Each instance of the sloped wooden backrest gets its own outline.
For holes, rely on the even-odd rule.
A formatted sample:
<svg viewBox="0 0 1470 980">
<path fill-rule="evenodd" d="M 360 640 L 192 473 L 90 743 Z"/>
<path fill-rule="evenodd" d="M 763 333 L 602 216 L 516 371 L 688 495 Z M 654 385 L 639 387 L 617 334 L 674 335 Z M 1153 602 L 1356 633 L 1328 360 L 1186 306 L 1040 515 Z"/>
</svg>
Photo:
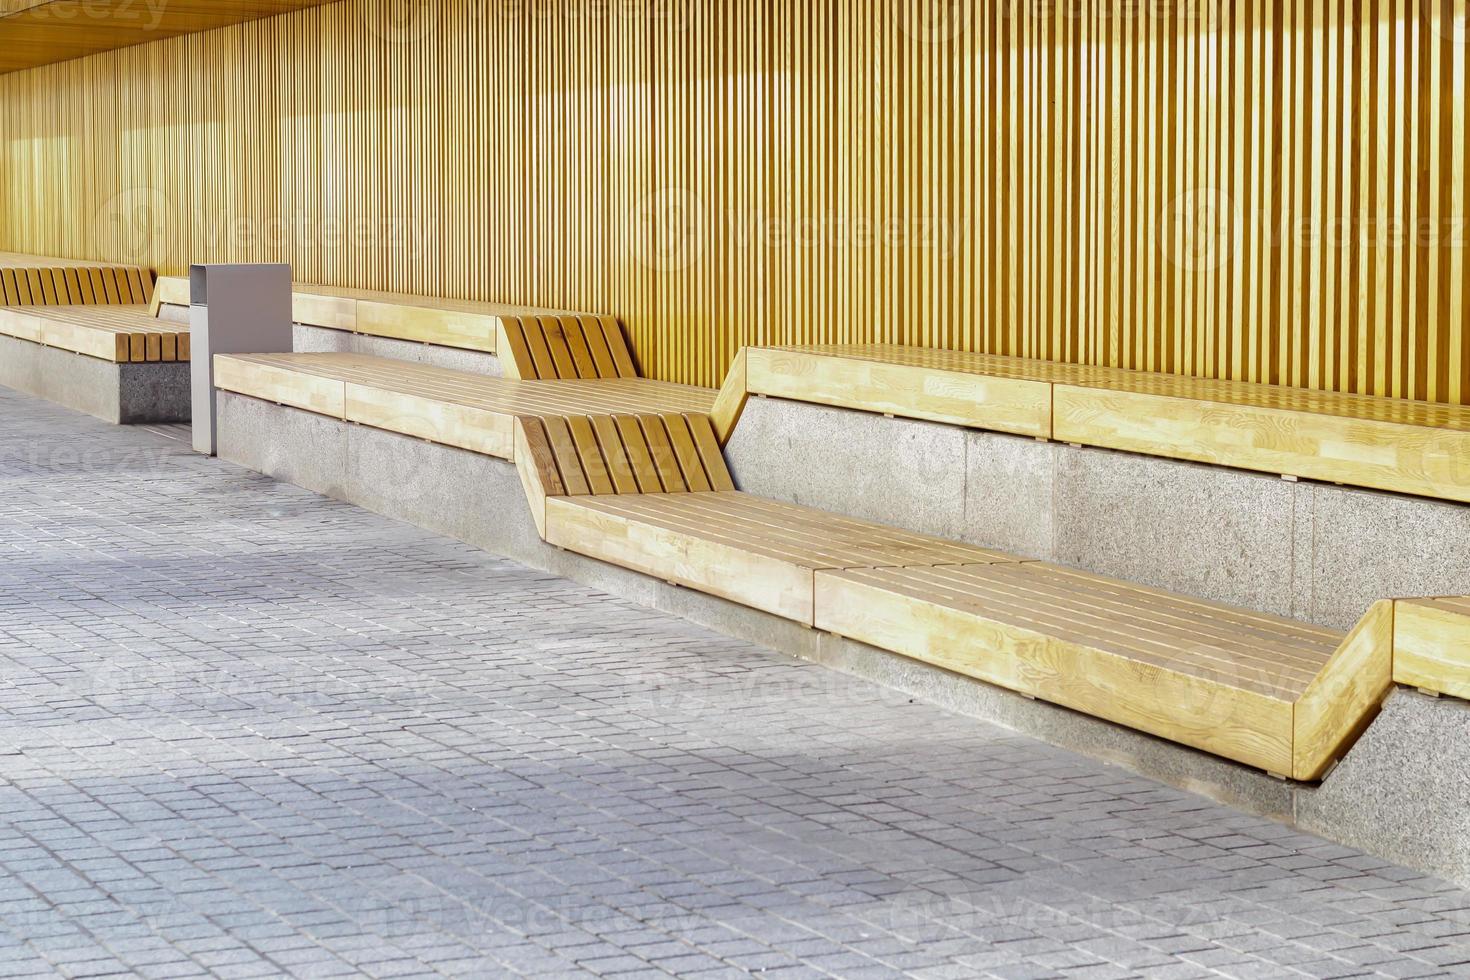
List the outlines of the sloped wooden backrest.
<svg viewBox="0 0 1470 980">
<path fill-rule="evenodd" d="M 506 376 L 527 380 L 580 380 L 639 377 L 621 329 L 615 319 L 588 315 L 503 317 L 499 353 Z"/>
<path fill-rule="evenodd" d="M 735 489 L 707 415 L 692 414 L 519 417 L 519 424 L 524 433 L 524 446 L 518 445 L 518 461 L 532 466 L 546 496 L 569 496 L 724 491 Z"/>
<path fill-rule="evenodd" d="M 45 267 L 0 268 L 0 305 L 16 306 L 87 305 L 140 305 L 149 303 L 153 292 L 154 280 L 152 272 L 138 267 L 108 266 L 91 267 L 85 266 Z"/>
</svg>

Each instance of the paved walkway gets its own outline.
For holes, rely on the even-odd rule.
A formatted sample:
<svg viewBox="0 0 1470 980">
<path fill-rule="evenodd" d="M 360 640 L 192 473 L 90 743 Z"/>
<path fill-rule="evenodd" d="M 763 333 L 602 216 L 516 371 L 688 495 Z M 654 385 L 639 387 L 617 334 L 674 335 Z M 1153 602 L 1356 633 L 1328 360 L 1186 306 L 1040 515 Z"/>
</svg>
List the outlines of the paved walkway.
<svg viewBox="0 0 1470 980">
<path fill-rule="evenodd" d="M 0 390 L 0 975 L 459 975 L 769 976 L 1228 977 L 1470 975 L 1470 894 L 1382 862 L 814 666 L 808 666 L 192 453 L 165 433 L 118 429 Z"/>
</svg>

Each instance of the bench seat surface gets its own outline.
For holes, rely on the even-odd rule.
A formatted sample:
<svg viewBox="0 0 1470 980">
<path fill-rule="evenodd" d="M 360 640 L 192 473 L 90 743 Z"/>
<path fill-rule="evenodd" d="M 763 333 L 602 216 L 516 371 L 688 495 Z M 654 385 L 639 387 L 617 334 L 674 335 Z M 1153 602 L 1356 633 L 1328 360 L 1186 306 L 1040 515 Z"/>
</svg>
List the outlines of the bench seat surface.
<svg viewBox="0 0 1470 980">
<path fill-rule="evenodd" d="M 624 378 L 589 381 L 519 381 L 364 355 L 336 353 L 223 355 L 216 359 L 216 385 L 222 389 L 512 460 L 515 416 L 571 416 L 708 413 L 716 395 L 712 390 L 639 378 Z"/>
<path fill-rule="evenodd" d="M 817 573 L 816 627 L 1283 775 L 1315 779 L 1381 690 L 1381 683 L 1360 699 L 1350 681 L 1347 698 L 1317 696 L 1325 676 L 1335 675 L 1343 662 L 1344 635 L 1268 616 L 1182 597 L 1043 563 L 921 569 L 855 569 Z"/>
<path fill-rule="evenodd" d="M 148 305 L 71 305 L 67 306 L 15 307 L 0 309 L 0 333 L 10 336 L 119 363 L 166 362 L 190 360 L 189 326 L 153 317 Z"/>
<path fill-rule="evenodd" d="M 1445 597 L 1439 598 L 1403 600 L 1396 603 L 1394 631 L 1394 678 L 1397 683 L 1470 700 L 1470 597 Z"/>
<path fill-rule="evenodd" d="M 814 574 L 818 569 L 917 564 L 948 564 L 1019 561 L 1015 556 L 796 505 L 777 502 L 734 491 L 694 493 L 624 494 L 552 498 L 546 502 L 546 534 L 550 543 L 682 585 L 689 586 L 809 625 L 813 622 Z"/>
</svg>

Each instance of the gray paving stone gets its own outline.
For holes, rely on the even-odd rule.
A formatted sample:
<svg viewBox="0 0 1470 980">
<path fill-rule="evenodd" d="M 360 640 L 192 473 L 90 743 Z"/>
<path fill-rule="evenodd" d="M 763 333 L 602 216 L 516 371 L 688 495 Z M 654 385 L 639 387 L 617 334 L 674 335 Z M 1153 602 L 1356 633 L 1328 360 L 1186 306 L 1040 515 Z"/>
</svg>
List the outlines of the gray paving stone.
<svg viewBox="0 0 1470 980">
<path fill-rule="evenodd" d="M 0 390 L 0 933 L 0 975 L 297 976 L 746 976 L 887 977 L 1461 975 L 1470 959 L 1470 895 L 1435 880 L 815 666 L 752 646 L 191 452 L 176 432 L 115 428 Z"/>
</svg>

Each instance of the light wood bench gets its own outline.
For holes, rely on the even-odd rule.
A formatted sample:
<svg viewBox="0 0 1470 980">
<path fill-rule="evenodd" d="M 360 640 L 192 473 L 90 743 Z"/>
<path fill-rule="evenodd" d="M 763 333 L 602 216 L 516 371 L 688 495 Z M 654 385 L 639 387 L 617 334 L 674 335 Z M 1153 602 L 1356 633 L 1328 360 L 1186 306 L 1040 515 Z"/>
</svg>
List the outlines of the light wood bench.
<svg viewBox="0 0 1470 980">
<path fill-rule="evenodd" d="M 816 591 L 817 627 L 1301 781 L 1319 779 L 1369 722 L 1391 687 L 1392 604 L 1381 602 L 1349 637 L 1285 620 L 1152 590 L 1044 563 L 1025 563 L 916 569 L 865 569 L 819 573 Z"/>
<path fill-rule="evenodd" d="M 1394 625 L 1394 678 L 1397 683 L 1434 693 L 1470 700 L 1470 596 L 1400 600 L 1395 604 Z"/>
<path fill-rule="evenodd" d="M 0 252 L 0 307 L 27 307 L 85 305 L 140 305 L 150 303 L 154 282 L 152 272 L 141 267 L 48 258 Z"/>
<path fill-rule="evenodd" d="M 1244 610 L 1166 593 L 994 551 L 726 489 L 728 474 L 701 484 L 664 482 L 609 479 L 563 478 L 570 458 L 575 473 L 583 442 L 542 418 L 518 421 L 519 465 L 538 526 L 548 543 L 1242 762 L 1290 778 L 1317 780 L 1370 721 L 1392 684 L 1392 603 L 1380 603 L 1350 636 Z M 617 429 L 585 419 L 584 439 L 594 446 L 619 446 Z M 601 469 L 628 468 L 597 462 Z"/>
<path fill-rule="evenodd" d="M 47 306 L 43 307 L 0 307 L 0 334 L 120 364 L 189 361 L 191 356 L 189 326 L 162 319 L 148 306 Z"/>
<path fill-rule="evenodd" d="M 223 390 L 506 459 L 515 458 L 514 424 L 517 416 L 667 415 L 706 414 L 713 404 L 714 391 L 640 378 L 620 378 L 602 381 L 528 381 L 494 377 L 363 355 L 329 353 L 221 355 L 215 361 L 216 386 Z"/>
<path fill-rule="evenodd" d="M 294 284 L 292 301 L 294 322 L 306 326 L 497 355 L 507 378 L 526 380 L 590 380 L 640 377 L 621 328 L 613 318 L 581 313 L 541 310 L 523 306 L 483 303 L 302 284 Z M 189 305 L 187 279 L 168 277 L 159 280 L 159 291 L 168 302 Z"/>
<path fill-rule="evenodd" d="M 714 415 L 721 440 L 728 438 L 748 394 L 771 396 L 1094 446 L 1470 503 L 1470 408 L 1244 383 L 1187 378 L 986 355 L 879 346 L 863 347 L 748 348 L 731 373 Z"/>
</svg>

